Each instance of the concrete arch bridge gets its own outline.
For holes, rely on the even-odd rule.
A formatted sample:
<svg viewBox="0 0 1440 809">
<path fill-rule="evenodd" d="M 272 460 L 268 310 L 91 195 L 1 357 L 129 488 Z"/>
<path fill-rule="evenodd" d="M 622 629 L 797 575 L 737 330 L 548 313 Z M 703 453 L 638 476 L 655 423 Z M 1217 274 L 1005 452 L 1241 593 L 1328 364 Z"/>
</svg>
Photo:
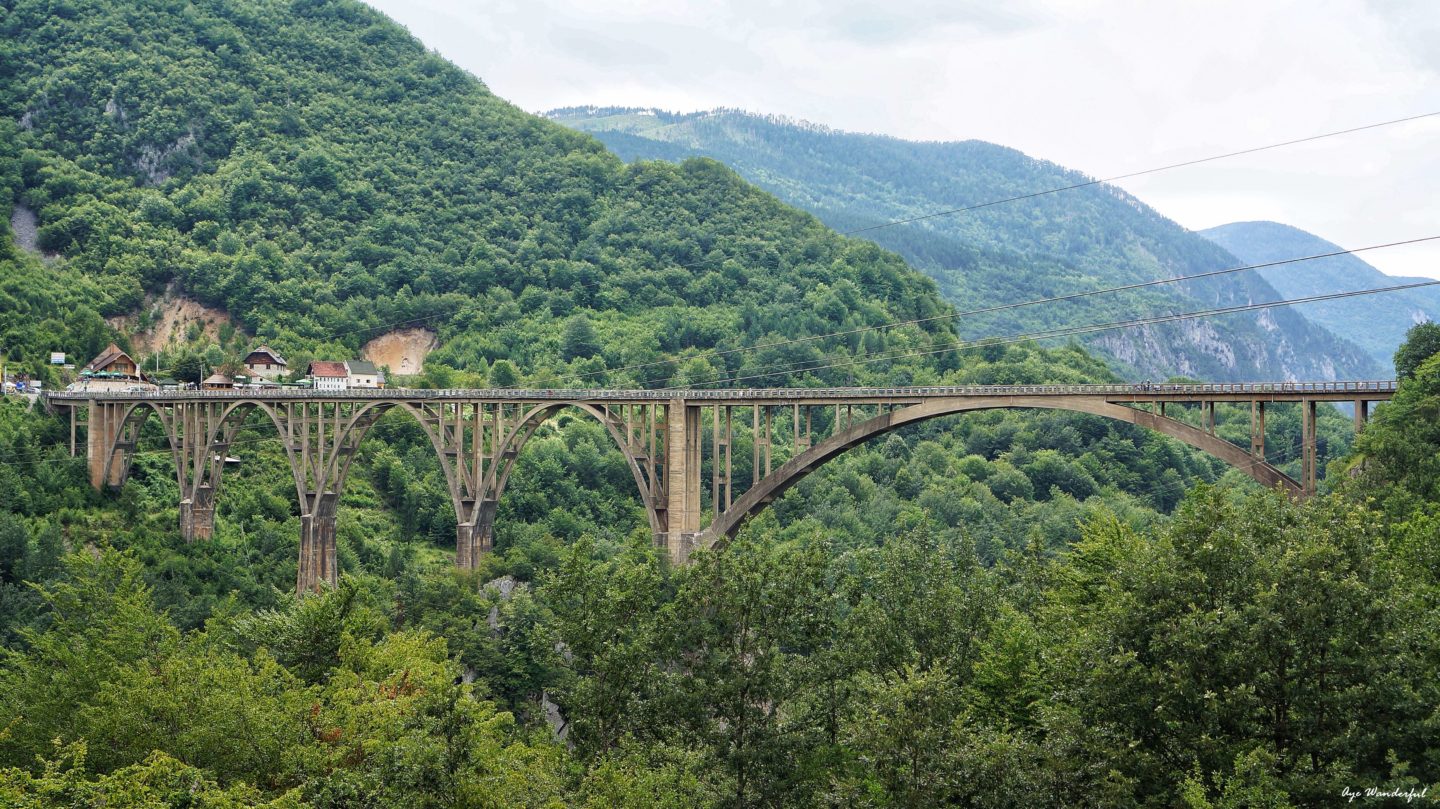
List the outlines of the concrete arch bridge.
<svg viewBox="0 0 1440 809">
<path fill-rule="evenodd" d="M 1395 382 L 1369 382 L 1098 385 L 706 390 L 350 390 L 346 391 L 232 390 L 129 392 L 66 391 L 46 394 L 47 406 L 69 410 L 71 453 L 82 429 L 92 485 L 118 487 L 127 479 L 142 426 L 152 417 L 161 423 L 173 458 L 181 496 L 180 529 L 187 541 L 207 539 L 213 531 L 215 498 L 230 445 L 244 418 L 258 411 L 277 431 L 293 474 L 302 523 L 297 591 L 304 592 L 336 580 L 335 524 L 337 504 L 357 447 L 380 416 L 396 410 L 415 418 L 428 437 L 444 471 L 457 520 L 456 564 L 469 569 L 491 548 L 497 506 L 520 450 L 541 425 L 564 409 L 578 412 L 600 423 L 626 457 L 656 541 L 678 565 L 695 549 L 725 541 L 749 518 L 814 469 L 856 445 L 909 424 L 956 413 L 1001 408 L 1067 409 L 1150 428 L 1221 459 L 1268 487 L 1281 486 L 1301 498 L 1316 489 L 1316 406 L 1322 402 L 1353 402 L 1357 430 L 1363 426 L 1370 403 L 1392 398 Z M 1292 479 L 1267 460 L 1264 442 L 1266 407 L 1279 403 L 1295 403 L 1302 414 L 1301 480 Z M 1250 404 L 1250 447 L 1237 446 L 1215 434 L 1216 403 Z M 737 433 L 750 450 L 748 481 L 734 475 Z M 1166 413 L 1176 407 L 1200 409 L 1199 427 Z"/>
</svg>

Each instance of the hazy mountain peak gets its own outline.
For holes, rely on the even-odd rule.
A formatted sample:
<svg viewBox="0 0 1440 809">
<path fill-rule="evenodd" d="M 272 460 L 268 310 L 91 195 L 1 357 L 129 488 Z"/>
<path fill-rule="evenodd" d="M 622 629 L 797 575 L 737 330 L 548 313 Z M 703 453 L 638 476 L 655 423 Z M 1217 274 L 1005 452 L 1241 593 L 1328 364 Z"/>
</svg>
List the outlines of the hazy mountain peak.
<svg viewBox="0 0 1440 809">
<path fill-rule="evenodd" d="M 1440 290 L 1420 289 L 1304 305 L 1304 316 L 1359 345 L 1384 368 L 1389 368 L 1391 357 L 1411 325 L 1440 317 Z M 1412 281 L 1429 280 L 1386 275 L 1355 253 L 1259 269 L 1257 273 L 1287 298 L 1397 285 Z M 1255 264 L 1336 252 L 1343 248 L 1323 238 L 1290 225 L 1268 221 L 1235 222 L 1202 231 L 1202 235 L 1235 254 L 1243 262 Z"/>
</svg>

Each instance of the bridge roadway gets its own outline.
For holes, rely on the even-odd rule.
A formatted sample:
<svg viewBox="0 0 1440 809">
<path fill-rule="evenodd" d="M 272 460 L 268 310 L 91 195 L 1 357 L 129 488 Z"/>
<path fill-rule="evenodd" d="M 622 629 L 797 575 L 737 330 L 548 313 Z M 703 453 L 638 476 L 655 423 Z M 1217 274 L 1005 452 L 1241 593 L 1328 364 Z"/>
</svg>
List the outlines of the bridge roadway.
<svg viewBox="0 0 1440 809">
<path fill-rule="evenodd" d="M 869 439 L 906 425 L 959 412 L 1004 408 L 1060 409 L 1107 417 L 1158 431 L 1227 461 L 1267 487 L 1281 486 L 1299 498 L 1315 493 L 1317 478 L 1315 418 L 1319 402 L 1353 402 L 1356 430 L 1363 428 L 1371 403 L 1390 399 L 1396 387 L 1394 381 L 1332 382 L 966 386 L 619 390 L 594 389 L 344 390 L 247 389 L 131 392 L 75 389 L 44 394 L 47 406 L 71 412 L 70 452 L 76 453 L 78 431 L 83 428 L 92 484 L 98 488 L 124 484 L 146 420 L 158 418 L 174 461 L 181 494 L 180 527 L 187 541 L 207 539 L 213 533 L 214 501 L 234 435 L 251 413 L 276 429 L 294 474 L 301 515 L 301 541 L 297 588 L 301 593 L 336 580 L 335 513 L 353 455 L 370 427 L 386 412 L 397 409 L 415 418 L 431 441 L 445 473 L 457 519 L 457 565 L 471 569 L 491 547 L 496 510 L 519 451 L 544 422 L 566 409 L 597 419 L 625 455 L 657 541 L 676 563 L 684 563 L 693 549 L 710 546 L 734 534 L 744 521 L 824 462 Z M 1301 480 L 1292 479 L 1266 459 L 1264 436 L 1267 405 L 1293 402 L 1301 412 Z M 1250 448 L 1235 445 L 1216 435 L 1216 403 L 1250 404 Z M 1199 427 L 1169 415 L 1168 407 L 1199 408 Z M 743 444 L 751 457 L 737 462 L 734 449 Z M 701 477 L 709 469 L 708 498 Z"/>
</svg>

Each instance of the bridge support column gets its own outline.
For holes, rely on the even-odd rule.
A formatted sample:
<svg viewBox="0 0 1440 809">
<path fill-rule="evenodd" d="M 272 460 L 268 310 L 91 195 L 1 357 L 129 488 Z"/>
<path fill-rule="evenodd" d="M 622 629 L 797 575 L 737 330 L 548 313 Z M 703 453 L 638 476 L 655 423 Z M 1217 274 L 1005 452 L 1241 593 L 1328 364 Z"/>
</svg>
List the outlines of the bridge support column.
<svg viewBox="0 0 1440 809">
<path fill-rule="evenodd" d="M 334 587 L 338 579 L 338 570 L 336 556 L 336 506 L 339 496 L 333 492 L 327 492 L 311 498 L 314 505 L 308 514 L 301 516 L 301 538 L 297 579 L 297 593 L 318 592 L 322 585 Z"/>
<path fill-rule="evenodd" d="M 670 400 L 667 415 L 665 455 L 666 463 L 666 521 L 664 543 L 672 565 L 686 565 L 700 527 L 701 449 L 700 432 L 701 408 L 688 405 L 684 399 Z"/>
<path fill-rule="evenodd" d="M 214 488 L 207 483 L 197 486 L 191 497 L 183 499 L 180 504 L 180 526 L 182 537 L 186 542 L 212 539 L 214 527 Z"/>
<path fill-rule="evenodd" d="M 323 584 L 334 585 L 338 578 L 336 551 L 336 514 L 338 499 L 359 443 L 384 410 L 369 403 L 321 400 L 286 402 L 271 413 L 280 432 L 290 463 L 301 508 L 301 531 L 297 580 L 297 595 L 315 591 Z"/>
<path fill-rule="evenodd" d="M 139 433 L 139 424 L 128 419 L 128 408 L 90 400 L 87 430 L 87 458 L 91 485 L 98 490 L 107 486 L 117 488 L 123 485 L 127 476 L 130 456 Z"/>
<path fill-rule="evenodd" d="M 1368 419 L 1368 407 L 1369 403 L 1367 400 L 1357 399 L 1354 403 L 1354 424 L 1355 432 L 1358 434 L 1362 431 Z"/>
<path fill-rule="evenodd" d="M 1302 400 L 1300 404 L 1302 428 L 1302 465 L 1301 480 L 1303 496 L 1308 497 L 1315 495 L 1318 489 L 1317 478 L 1317 452 L 1316 415 L 1317 403 L 1312 400 Z"/>
<path fill-rule="evenodd" d="M 93 488 L 99 490 L 104 487 L 108 476 L 106 466 L 108 422 L 105 416 L 104 406 L 92 401 L 89 405 L 89 414 L 87 434 L 87 455 L 89 479 Z"/>
<path fill-rule="evenodd" d="M 481 558 L 492 550 L 494 525 L 498 504 L 495 500 L 485 499 L 470 507 L 470 520 L 457 523 L 456 566 L 465 570 L 475 570 L 479 565 Z"/>
<path fill-rule="evenodd" d="M 1252 401 L 1251 428 L 1251 455 L 1255 458 L 1263 461 L 1265 456 L 1265 403 L 1261 401 Z"/>
</svg>

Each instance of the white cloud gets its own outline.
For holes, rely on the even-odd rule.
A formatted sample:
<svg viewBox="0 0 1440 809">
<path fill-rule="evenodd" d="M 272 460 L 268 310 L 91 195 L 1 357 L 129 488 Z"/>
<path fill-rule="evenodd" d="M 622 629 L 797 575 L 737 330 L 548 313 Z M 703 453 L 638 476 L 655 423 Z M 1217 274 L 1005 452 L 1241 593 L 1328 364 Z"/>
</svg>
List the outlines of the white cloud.
<svg viewBox="0 0 1440 809">
<path fill-rule="evenodd" d="M 486 81 L 496 93 L 533 112 L 567 105 L 616 104 L 690 110 L 724 106 L 789 115 L 844 129 L 934 140 L 984 138 L 1100 177 L 1440 109 L 1440 4 L 1430 0 L 1212 0 L 1202 3 L 1158 3 L 1141 0 L 1030 0 L 1000 4 L 985 0 L 739 0 L 727 3 L 682 0 L 547 0 L 474 3 L 463 0 L 370 0 L 432 47 Z M 1189 228 L 1241 220 L 1274 218 L 1350 247 L 1440 232 L 1440 118 L 1124 181 L 1125 188 Z M 1389 273 L 1440 277 L 1440 247 L 1368 254 L 1367 259 Z"/>
</svg>

